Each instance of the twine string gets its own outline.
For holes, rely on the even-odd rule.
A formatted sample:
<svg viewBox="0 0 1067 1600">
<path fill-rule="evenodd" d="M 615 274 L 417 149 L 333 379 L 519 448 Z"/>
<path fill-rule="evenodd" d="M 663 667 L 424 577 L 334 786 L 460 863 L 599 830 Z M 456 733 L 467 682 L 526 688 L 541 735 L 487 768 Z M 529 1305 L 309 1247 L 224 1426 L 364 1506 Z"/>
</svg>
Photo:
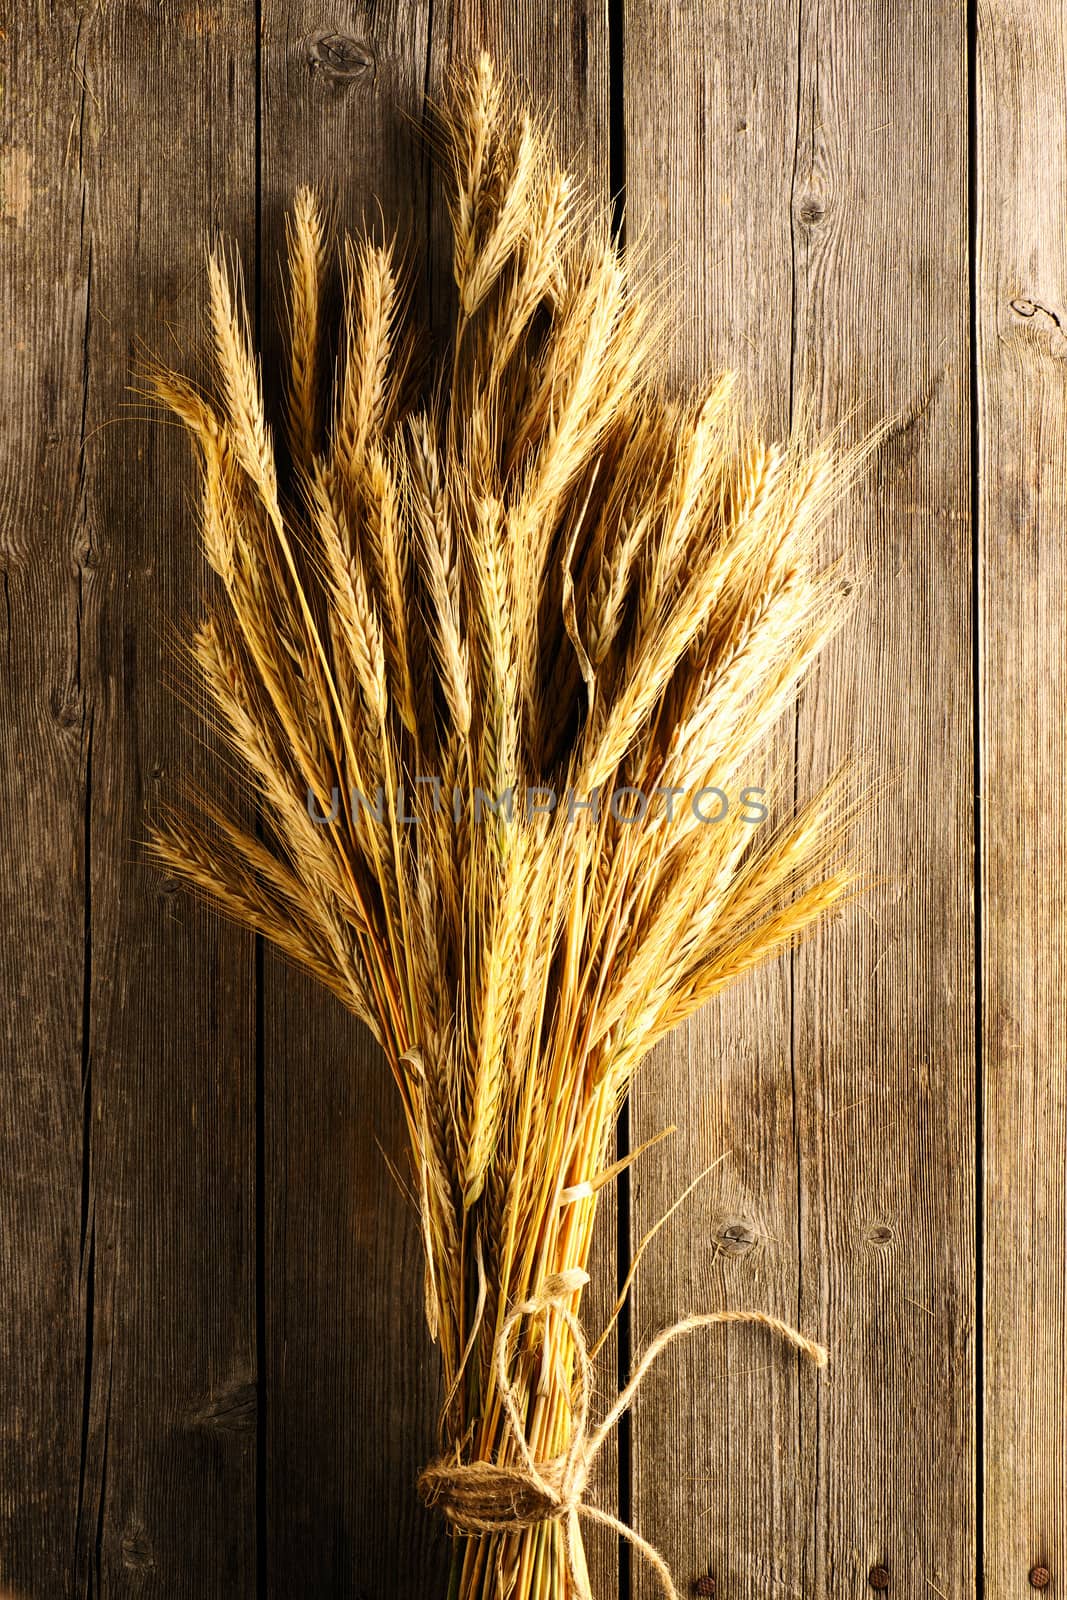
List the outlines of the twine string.
<svg viewBox="0 0 1067 1600">
<path fill-rule="evenodd" d="M 590 1430 L 593 1366 L 579 1319 L 565 1302 L 576 1286 L 565 1273 L 538 1295 L 514 1307 L 502 1325 L 495 1345 L 494 1362 L 509 1435 L 519 1459 L 514 1465 L 482 1461 L 463 1463 L 444 1456 L 424 1469 L 417 1484 L 424 1502 L 437 1508 L 456 1532 L 467 1534 L 508 1534 L 554 1521 L 560 1523 L 569 1575 L 580 1600 L 593 1600 L 581 1537 L 581 1518 L 600 1523 L 627 1541 L 652 1569 L 665 1600 L 680 1600 L 668 1567 L 660 1553 L 632 1527 L 583 1498 L 599 1451 L 630 1407 L 651 1367 L 674 1340 L 711 1326 L 743 1323 L 765 1327 L 821 1368 L 827 1364 L 828 1350 L 771 1313 L 745 1308 L 690 1315 L 662 1330 L 646 1348 L 629 1380 L 602 1421 Z M 518 1385 L 508 1375 L 511 1332 L 522 1319 L 552 1310 L 564 1321 L 573 1342 L 577 1369 L 577 1398 L 572 1410 L 570 1443 L 562 1454 L 546 1462 L 535 1459 L 526 1436 Z"/>
</svg>

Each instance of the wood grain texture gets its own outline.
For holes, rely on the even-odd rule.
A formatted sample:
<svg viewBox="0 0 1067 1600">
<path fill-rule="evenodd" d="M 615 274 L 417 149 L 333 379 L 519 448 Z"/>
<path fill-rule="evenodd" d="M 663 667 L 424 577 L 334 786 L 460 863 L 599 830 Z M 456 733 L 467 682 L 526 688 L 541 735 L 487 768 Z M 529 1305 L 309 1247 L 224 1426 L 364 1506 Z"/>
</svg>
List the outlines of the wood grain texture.
<svg viewBox="0 0 1067 1600">
<path fill-rule="evenodd" d="M 1067 13 L 1061 3 L 1023 9 L 985 0 L 978 6 L 976 152 L 977 197 L 976 248 L 978 501 L 980 549 L 983 904 L 985 1204 L 985 1591 L 993 1600 L 1024 1593 L 1029 1569 L 1045 1566 L 1057 1585 L 1067 1571 L 1067 1475 L 1062 1446 L 1067 1416 L 1067 1354 L 1064 1339 L 1067 1243 L 1067 1079 L 1063 1067 L 1067 1026 L 1067 812 L 1065 806 L 1067 667 L 1065 632 L 1067 493 L 1067 147 L 1061 134 L 1067 117 Z"/>
<path fill-rule="evenodd" d="M 74 500 L 83 450 L 81 414 L 86 372 L 87 251 L 81 236 L 78 167 L 65 164 L 64 117 L 49 114 L 58 65 L 73 48 L 73 27 L 52 38 L 42 17 L 33 17 L 4 43 L 2 292 L 9 319 L 2 376 L 6 412 L 24 421 L 2 434 L 2 524 L 5 744 L 0 770 L 6 845 L 1 905 L 9 938 L 4 957 L 4 1069 L 0 1074 L 0 1203 L 4 1220 L 0 1243 L 6 1313 L 0 1325 L 0 1575 L 20 1587 L 46 1577 L 61 1595 L 70 1590 L 77 1542 L 83 1454 L 78 1424 L 82 1406 L 86 1305 L 82 1288 L 85 962 L 85 790 L 88 735 L 80 656 L 80 580 L 86 542 L 82 509 Z M 81 91 L 67 78 L 62 99 L 69 118 L 76 115 Z M 29 832 L 30 850 L 16 853 L 15 840 Z"/>
<path fill-rule="evenodd" d="M 264 1528 L 267 1594 L 277 1597 L 443 1593 L 448 1569 L 444 1540 L 414 1495 L 416 1473 L 433 1452 L 440 1385 L 421 1302 L 421 1250 L 415 1212 L 390 1173 L 386 1157 L 407 1181 L 403 1125 L 395 1086 L 374 1041 L 348 1014 L 267 951 L 262 972 L 263 1123 L 265 1414 Z M 299 184 L 312 182 L 332 197 L 341 227 L 399 233 L 418 261 L 424 257 L 428 162 L 419 144 L 427 46 L 427 6 L 387 3 L 367 12 L 267 0 L 262 12 L 262 332 L 270 370 L 275 372 L 284 317 L 279 291 L 285 213 Z"/>
<path fill-rule="evenodd" d="M 801 1318 L 822 1325 L 835 1352 L 830 1380 L 802 1391 L 805 1472 L 814 1489 L 816 1522 L 806 1553 L 805 1593 L 862 1593 L 872 1566 L 883 1566 L 901 1594 L 970 1594 L 975 1588 L 975 1142 L 973 861 L 974 795 L 967 219 L 967 40 L 963 7 L 908 3 L 856 11 L 838 0 L 803 10 L 797 161 L 793 205 L 796 268 L 793 393 L 821 433 L 843 422 L 849 433 L 884 418 L 890 429 L 865 483 L 836 520 L 834 544 L 854 549 L 866 572 L 854 622 L 843 630 L 802 702 L 797 734 L 801 793 L 826 780 L 843 757 L 861 756 L 882 791 L 854 834 L 878 886 L 858 913 L 799 955 L 795 965 L 794 1048 L 800 1181 Z"/>
<path fill-rule="evenodd" d="M 420 1246 L 413 1212 L 390 1176 L 384 1156 L 406 1173 L 403 1130 L 394 1086 L 371 1040 L 334 1006 L 268 956 L 265 966 L 264 1025 L 265 1189 L 268 1225 L 265 1267 L 268 1592 L 276 1595 L 443 1593 L 448 1555 L 441 1528 L 414 1497 L 416 1473 L 435 1452 L 440 1385 L 422 1311 Z M 569 154 L 585 145 L 590 169 L 607 185 L 607 57 L 605 29 L 578 7 L 566 31 L 539 36 L 536 8 L 499 8 L 479 17 L 465 7 L 433 7 L 410 5 L 378 6 L 364 16 L 268 0 L 263 13 L 263 330 L 269 345 L 281 324 L 274 266 L 283 246 L 285 209 L 298 183 L 311 181 L 335 195 L 340 222 L 355 231 L 381 217 L 413 253 L 418 311 L 438 328 L 447 308 L 450 262 L 444 198 L 423 143 L 424 95 L 441 96 L 448 67 L 485 44 L 558 109 Z M 610 1304 L 615 1277 L 613 1217 L 606 1207 L 602 1294 L 593 1314 Z M 616 1552 L 610 1542 L 601 1555 L 613 1580 Z"/>
<path fill-rule="evenodd" d="M 725 365 L 740 372 L 744 399 L 777 434 L 788 426 L 791 344 L 792 245 L 790 197 L 795 140 L 798 36 L 792 9 L 745 17 L 723 3 L 670 8 L 628 0 L 624 13 L 625 169 L 629 234 L 646 245 L 677 301 L 671 377 L 684 386 Z M 634 1293 L 633 1345 L 639 1351 L 660 1328 L 687 1313 L 749 1303 L 793 1320 L 800 1294 L 796 1209 L 798 1183 L 790 1050 L 790 971 L 786 961 L 759 972 L 662 1047 L 645 1067 L 633 1093 L 633 1142 L 639 1143 L 667 1124 L 678 1124 L 677 1135 L 640 1162 L 633 1183 L 633 1238 L 639 1240 L 709 1163 L 720 1162 L 661 1232 L 642 1265 Z M 701 1334 L 666 1358 L 647 1380 L 633 1422 L 633 1522 L 665 1556 L 680 1586 L 711 1570 L 723 1595 L 792 1593 L 803 1580 L 803 1552 L 814 1508 L 810 1493 L 798 1494 L 794 1477 L 802 1449 L 796 1367 L 749 1330 Z M 785 730 L 771 758 L 791 765 L 793 733 Z M 633 1593 L 652 1593 L 649 1575 L 637 1564 Z"/>
<path fill-rule="evenodd" d="M 255 1585 L 251 942 L 174 897 L 140 851 L 155 797 L 201 767 L 198 732 L 176 712 L 167 634 L 205 582 L 189 500 L 190 459 L 178 433 L 146 418 L 128 389 L 139 356 L 187 350 L 196 324 L 203 240 L 215 220 L 240 233 L 253 184 L 254 50 L 243 6 L 218 3 L 195 12 L 169 5 L 8 8 L 3 23 L 3 299 L 12 341 L 3 376 L 3 530 L 6 696 L 13 717 L 5 737 L 5 921 L 13 936 L 3 965 L 6 1045 L 0 1090 L 4 1151 L 0 1582 L 40 1599 L 115 1593 L 218 1596 L 249 1592 Z"/>
<path fill-rule="evenodd" d="M 325 183 L 349 227 L 381 214 L 411 244 L 421 312 L 439 327 L 448 296 L 447 226 L 421 137 L 425 91 L 440 93 L 448 65 L 487 45 L 535 97 L 557 105 L 564 149 L 597 186 L 625 176 L 628 231 L 679 306 L 669 373 L 681 383 L 728 363 L 774 432 L 806 414 L 818 430 L 896 419 L 870 473 L 831 536 L 867 569 L 855 613 L 779 741 L 802 795 L 855 755 L 884 787 L 854 836 L 877 884 L 866 902 L 799 955 L 753 978 L 650 1062 L 634 1099 L 633 1143 L 676 1121 L 680 1132 L 635 1169 L 629 1232 L 635 1243 L 703 1166 L 723 1157 L 645 1257 L 622 1358 L 683 1312 L 749 1303 L 797 1320 L 835 1350 L 821 1381 L 744 1329 L 678 1349 L 646 1384 L 621 1456 L 605 1451 L 598 1500 L 621 1505 L 685 1584 L 712 1568 L 720 1597 L 865 1595 L 872 1564 L 889 1568 L 892 1596 L 1023 1595 L 1032 1566 L 1067 1574 L 1064 1312 L 1067 1239 L 1065 648 L 1067 101 L 1065 0 L 977 0 L 973 410 L 968 414 L 967 43 L 964 5 L 810 0 L 772 8 L 635 0 L 545 8 L 526 1 L 113 0 L 60 6 L 0 4 L 0 293 L 5 312 L 0 457 L 4 998 L 0 1124 L 0 1585 L 26 1599 L 443 1595 L 446 1542 L 414 1496 L 414 1475 L 432 1449 L 440 1386 L 421 1310 L 418 1230 L 386 1166 L 404 1148 L 393 1088 L 371 1043 L 332 1001 L 166 885 L 139 851 L 152 806 L 190 774 L 217 789 L 227 771 L 178 704 L 170 633 L 195 612 L 208 577 L 196 546 L 193 463 L 178 432 L 147 418 L 126 387 L 142 354 L 195 363 L 206 240 L 219 228 L 238 243 L 273 366 L 284 210 L 299 182 Z M 975 1564 L 975 1059 L 972 894 L 982 915 L 984 1575 Z M 602 1214 L 587 1315 L 594 1331 L 610 1305 L 619 1267 L 613 1198 Z M 653 1594 L 644 1569 L 601 1538 L 591 1560 L 597 1596 Z M 981 688 L 982 881 L 973 881 L 973 651 Z M 974 430 L 980 567 L 972 574 L 969 437 Z M 603 1403 L 617 1378 L 609 1350 L 598 1380 Z"/>
<path fill-rule="evenodd" d="M 847 757 L 865 755 L 889 795 L 856 829 L 856 843 L 885 887 L 813 945 L 674 1041 L 638 1093 L 636 1139 L 678 1110 L 687 1121 L 668 1162 L 649 1168 L 636 1194 L 636 1234 L 644 1231 L 703 1163 L 730 1152 L 664 1236 L 637 1292 L 639 1343 L 666 1317 L 723 1303 L 757 1305 L 797 1319 L 835 1350 L 829 1377 L 818 1382 L 748 1334 L 681 1352 L 646 1396 L 635 1426 L 635 1519 L 684 1579 L 710 1566 L 729 1595 L 864 1593 L 870 1566 L 883 1563 L 904 1593 L 969 1593 L 974 1581 L 972 955 L 966 233 L 966 39 L 962 12 L 804 5 L 747 29 L 734 11 L 712 3 L 676 16 L 633 4 L 626 9 L 627 178 L 631 220 L 674 248 L 694 331 L 682 346 L 685 372 L 725 359 L 759 375 L 758 403 L 773 425 L 806 414 L 820 430 L 899 417 L 865 491 L 848 505 L 849 541 L 869 571 L 855 616 L 803 698 L 796 728 L 798 792 L 809 793 Z"/>
</svg>

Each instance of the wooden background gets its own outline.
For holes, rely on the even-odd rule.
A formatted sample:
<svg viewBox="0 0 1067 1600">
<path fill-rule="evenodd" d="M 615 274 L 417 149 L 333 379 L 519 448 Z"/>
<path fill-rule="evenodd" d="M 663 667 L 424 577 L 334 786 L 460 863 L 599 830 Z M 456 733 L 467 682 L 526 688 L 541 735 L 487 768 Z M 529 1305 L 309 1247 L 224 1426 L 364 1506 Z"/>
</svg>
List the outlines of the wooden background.
<svg viewBox="0 0 1067 1600">
<path fill-rule="evenodd" d="M 680 382 L 730 362 L 776 430 L 801 407 L 823 428 L 899 420 L 835 533 L 868 570 L 856 613 L 783 733 L 802 790 L 857 751 L 885 782 L 858 840 L 879 883 L 864 907 L 703 1017 L 649 1066 L 620 1137 L 636 1142 L 670 1119 L 681 1125 L 605 1212 L 597 1250 L 603 1307 L 636 1241 L 702 1165 L 729 1152 L 648 1254 L 602 1393 L 658 1326 L 689 1310 L 751 1302 L 797 1320 L 834 1347 L 830 1372 L 818 1381 L 741 1331 L 681 1348 L 646 1385 L 605 1487 L 686 1584 L 711 1569 L 723 1599 L 863 1596 L 878 1565 L 908 1600 L 1023 1596 L 1040 1567 L 1067 1588 L 1067 1091 L 1064 975 L 1067 401 L 1067 8 L 1062 0 L 644 0 L 472 6 L 463 0 L 7 0 L 0 8 L 0 264 L 4 334 L 0 430 L 4 843 L 0 1148 L 0 1582 L 20 1597 L 398 1597 L 443 1596 L 444 1541 L 412 1491 L 431 1446 L 438 1388 L 420 1308 L 418 1235 L 380 1156 L 401 1142 L 392 1090 L 365 1039 L 333 1002 L 172 890 L 141 858 L 147 814 L 183 773 L 226 781 L 168 690 L 170 635 L 202 590 L 185 444 L 130 403 L 131 373 L 146 351 L 183 360 L 196 346 L 205 241 L 219 228 L 238 241 L 268 343 L 285 204 L 299 181 L 333 184 L 349 224 L 380 204 L 415 240 L 427 304 L 446 262 L 440 199 L 420 137 L 423 98 L 454 60 L 485 43 L 559 109 L 564 146 L 663 263 L 680 308 L 671 361 Z M 597 1600 L 653 1594 L 646 1573 L 603 1539 L 596 1549 Z"/>
</svg>

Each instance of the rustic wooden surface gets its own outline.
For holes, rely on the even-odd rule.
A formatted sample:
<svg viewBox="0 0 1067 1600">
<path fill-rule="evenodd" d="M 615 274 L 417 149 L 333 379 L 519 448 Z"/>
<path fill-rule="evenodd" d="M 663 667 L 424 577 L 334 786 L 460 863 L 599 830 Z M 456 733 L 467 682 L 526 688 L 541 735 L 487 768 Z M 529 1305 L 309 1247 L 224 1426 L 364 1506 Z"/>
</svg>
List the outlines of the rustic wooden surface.
<svg viewBox="0 0 1067 1600">
<path fill-rule="evenodd" d="M 402 1126 L 393 1085 L 366 1032 L 266 951 L 261 981 L 264 1148 L 262 1175 L 266 1230 L 262 1289 L 264 1400 L 261 1500 L 262 1592 L 272 1595 L 378 1593 L 384 1573 L 392 1574 L 397 1594 L 442 1589 L 445 1566 L 435 1529 L 410 1493 L 394 1494 L 396 1484 L 411 1485 L 432 1439 L 437 1396 L 425 1322 L 411 1294 L 395 1291 L 419 1275 L 419 1239 L 414 1217 L 400 1198 L 379 1150 L 401 1150 Z M 267 2 L 262 11 L 262 218 L 260 279 L 264 332 L 273 356 L 284 317 L 278 293 L 286 208 L 301 181 L 328 185 L 346 222 L 375 224 L 378 198 L 388 226 L 414 214 L 421 244 L 427 203 L 426 163 L 418 151 L 417 132 L 399 113 L 419 106 L 425 74 L 426 22 L 417 7 L 382 7 L 374 28 L 356 36 L 316 6 Z"/>
<path fill-rule="evenodd" d="M 1067 1468 L 1063 1447 L 1067 1362 L 1064 1334 L 1067 1239 L 1067 1076 L 1063 1070 L 1067 1030 L 1067 923 L 1064 916 L 1067 833 L 1063 779 L 1067 766 L 1067 662 L 1063 624 L 1067 580 L 1067 148 L 1067 87 L 1063 67 L 1067 11 L 1061 3 L 1031 10 L 982 0 L 977 17 L 976 192 L 976 321 L 981 715 L 983 1010 L 985 1465 L 985 1563 L 991 1600 L 1023 1592 L 1023 1574 L 1036 1567 L 1057 1576 L 1067 1569 Z"/>
<path fill-rule="evenodd" d="M 171 634 L 201 590 L 185 446 L 127 388 L 144 353 L 193 359 L 205 240 L 218 228 L 237 240 L 271 361 L 284 207 L 299 181 L 328 182 L 350 227 L 377 213 L 410 238 L 422 307 L 439 317 L 445 233 L 419 124 L 450 63 L 484 43 L 559 109 L 564 147 L 603 192 L 625 189 L 627 241 L 648 245 L 680 306 L 671 359 L 679 380 L 728 362 L 772 426 L 896 423 L 836 534 L 866 565 L 856 616 L 781 736 L 801 793 L 857 753 L 884 791 L 855 832 L 876 882 L 865 906 L 710 1012 L 651 1063 L 620 1138 L 633 1142 L 672 1120 L 681 1131 L 643 1160 L 600 1225 L 594 1323 L 637 1241 L 701 1166 L 723 1158 L 649 1251 L 601 1393 L 660 1324 L 686 1311 L 747 1301 L 799 1320 L 835 1347 L 830 1374 L 817 1380 L 746 1330 L 677 1351 L 649 1382 L 599 1488 L 667 1555 L 681 1586 L 712 1569 L 720 1597 L 861 1595 L 883 1565 L 892 1596 L 1024 1595 L 1034 1566 L 1067 1582 L 1064 1326 L 1067 1112 L 1064 1079 L 1065 452 L 1067 15 L 1062 2 L 950 4 L 575 4 L 190 0 L 0 4 L 0 270 L 5 318 L 0 488 L 4 650 L 4 1057 L 0 1085 L 0 1580 L 19 1596 L 382 1597 L 443 1594 L 444 1540 L 411 1491 L 432 1442 L 438 1387 L 422 1318 L 417 1230 L 381 1156 L 401 1146 L 391 1089 L 365 1038 L 332 1002 L 161 882 L 139 853 L 150 808 L 189 774 L 227 781 L 172 692 Z M 653 1594 L 641 1565 L 602 1539 L 593 1560 L 597 1597 Z"/>
<path fill-rule="evenodd" d="M 188 451 L 175 431 L 148 422 L 127 387 L 148 347 L 178 355 L 194 346 L 205 231 L 221 220 L 248 249 L 254 208 L 255 36 L 243 6 L 228 3 L 181 16 L 151 6 L 21 6 L 3 17 L 3 492 L 2 551 L 5 641 L 4 1061 L 0 1084 L 3 1261 L 0 1430 L 0 1578 L 33 1600 L 77 1594 L 252 1594 L 255 1584 L 255 1081 L 251 942 L 174 896 L 140 856 L 147 808 L 159 793 L 203 766 L 193 721 L 176 716 L 169 631 L 193 608 L 204 575 L 190 536 Z"/>
<path fill-rule="evenodd" d="M 792 333 L 792 187 L 797 128 L 797 20 L 783 9 L 770 24 L 754 11 L 740 26 L 727 4 L 703 6 L 695 18 L 654 3 L 628 1 L 624 16 L 626 48 L 626 185 L 631 230 L 660 258 L 677 294 L 674 376 L 689 383 L 710 366 L 732 366 L 741 373 L 749 402 L 779 435 L 789 426 Z M 789 962 L 781 961 L 711 1009 L 660 1051 L 633 1093 L 635 1142 L 676 1121 L 679 1132 L 638 1169 L 634 1181 L 634 1233 L 642 1237 L 701 1170 L 719 1162 L 659 1235 L 641 1269 L 634 1296 L 634 1338 L 638 1346 L 686 1311 L 750 1303 L 795 1321 L 801 1289 Z M 722 1595 L 801 1594 L 814 1511 L 796 1365 L 749 1330 L 699 1335 L 663 1362 L 646 1384 L 635 1419 L 633 1519 L 682 1579 L 711 1571 Z M 795 730 L 785 728 L 772 759 L 791 762 Z M 636 1569 L 635 1594 L 652 1593 L 646 1573 Z M 671 1434 L 655 1425 L 670 1415 Z"/>
</svg>

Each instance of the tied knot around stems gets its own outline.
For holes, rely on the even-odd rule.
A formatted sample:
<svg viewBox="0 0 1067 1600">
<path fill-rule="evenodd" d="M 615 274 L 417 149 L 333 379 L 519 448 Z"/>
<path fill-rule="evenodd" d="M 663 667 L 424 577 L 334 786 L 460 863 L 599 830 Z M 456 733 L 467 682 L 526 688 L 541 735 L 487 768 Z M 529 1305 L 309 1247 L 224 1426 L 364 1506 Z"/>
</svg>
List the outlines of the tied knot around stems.
<svg viewBox="0 0 1067 1600">
<path fill-rule="evenodd" d="M 565 1302 L 587 1275 L 566 1273 L 551 1281 L 540 1294 L 515 1306 L 502 1325 L 494 1349 L 496 1374 L 507 1423 L 507 1434 L 519 1459 L 509 1464 L 441 1458 L 421 1472 L 418 1487 L 424 1502 L 438 1509 L 455 1532 L 470 1535 L 519 1532 L 554 1520 L 561 1525 L 569 1575 L 580 1600 L 593 1600 L 581 1539 L 580 1518 L 597 1521 L 628 1541 L 653 1569 L 665 1600 L 680 1600 L 669 1570 L 660 1553 L 630 1526 L 583 1498 L 598 1453 L 631 1404 L 652 1365 L 673 1340 L 709 1326 L 742 1323 L 763 1326 L 782 1338 L 821 1369 L 827 1363 L 828 1351 L 777 1317 L 759 1310 L 739 1309 L 692 1315 L 662 1330 L 645 1350 L 631 1377 L 602 1421 L 590 1427 L 593 1367 L 579 1319 Z M 545 1462 L 535 1459 L 526 1437 L 518 1387 L 509 1376 L 509 1348 L 512 1331 L 523 1318 L 551 1311 L 561 1317 L 572 1338 L 577 1366 L 577 1400 L 572 1409 L 571 1439 L 563 1454 Z"/>
</svg>

